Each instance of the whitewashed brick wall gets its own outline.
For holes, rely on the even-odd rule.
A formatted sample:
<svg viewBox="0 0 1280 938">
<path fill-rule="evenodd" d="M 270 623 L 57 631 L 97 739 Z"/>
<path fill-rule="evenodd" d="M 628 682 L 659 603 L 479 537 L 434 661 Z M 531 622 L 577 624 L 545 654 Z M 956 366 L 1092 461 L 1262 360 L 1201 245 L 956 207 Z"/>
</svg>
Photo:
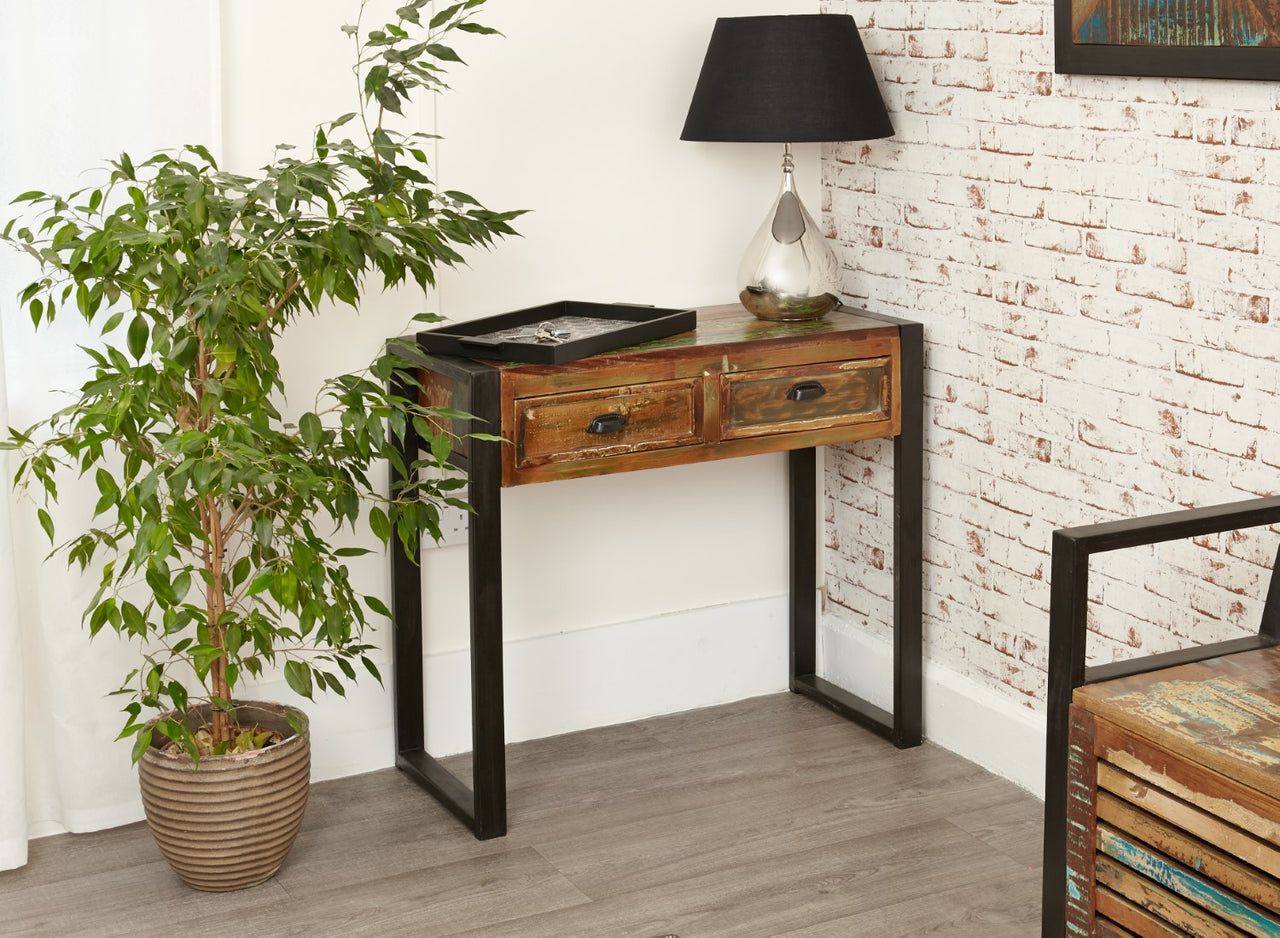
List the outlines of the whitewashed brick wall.
<svg viewBox="0 0 1280 938">
<path fill-rule="evenodd" d="M 824 0 L 823 12 L 852 13 L 861 30 L 898 133 L 890 140 L 827 146 L 823 159 L 825 223 L 843 261 L 845 302 L 923 321 L 926 339 L 925 466 L 925 604 L 927 653 L 934 660 L 1035 709 L 1044 706 L 1051 533 L 1053 529 L 1280 492 L 1280 280 L 1280 85 L 1273 83 L 1054 75 L 1051 3 L 1044 0 Z M 1096 661 L 1254 632 L 1279 535 L 1264 531 L 1097 557 L 1093 565 L 1090 651 Z M 888 635 L 891 570 L 891 446 L 872 442 L 827 453 L 827 609 L 842 627 Z"/>
</svg>

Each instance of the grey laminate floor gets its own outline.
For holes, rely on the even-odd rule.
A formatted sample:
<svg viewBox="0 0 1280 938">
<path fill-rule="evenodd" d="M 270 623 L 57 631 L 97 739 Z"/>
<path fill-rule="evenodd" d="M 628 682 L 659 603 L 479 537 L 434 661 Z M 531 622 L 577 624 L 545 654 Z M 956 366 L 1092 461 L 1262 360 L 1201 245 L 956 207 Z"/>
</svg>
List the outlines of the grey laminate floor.
<svg viewBox="0 0 1280 938">
<path fill-rule="evenodd" d="M 1041 804 L 1028 793 L 933 745 L 902 752 L 800 697 L 781 695 L 512 746 L 509 750 L 510 834 L 480 843 L 410 781 L 393 769 L 315 785 L 302 833 L 280 874 L 263 886 L 222 897 L 189 891 L 165 866 L 143 825 L 34 841 L 28 867 L 0 874 L 0 935 L 307 935 L 658 936 L 1030 936 L 1037 935 Z"/>
</svg>

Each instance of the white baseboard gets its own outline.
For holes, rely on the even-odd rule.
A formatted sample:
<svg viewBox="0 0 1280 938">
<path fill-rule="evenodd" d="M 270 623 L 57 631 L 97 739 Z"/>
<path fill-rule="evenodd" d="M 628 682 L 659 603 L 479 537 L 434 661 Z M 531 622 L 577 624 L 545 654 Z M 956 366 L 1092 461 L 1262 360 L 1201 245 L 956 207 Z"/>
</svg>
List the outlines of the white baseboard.
<svg viewBox="0 0 1280 938">
<path fill-rule="evenodd" d="M 651 619 L 512 642 L 505 646 L 506 740 L 516 742 L 694 709 L 787 690 L 788 679 L 787 597 L 779 596 L 687 611 Z M 928 739 L 1043 797 L 1044 718 L 945 668 L 925 662 L 924 731 Z M 321 695 L 307 706 L 313 731 L 313 781 L 319 781 L 386 768 L 395 762 L 390 690 L 366 681 L 350 690 L 347 699 Z M 891 647 L 886 643 L 828 616 L 819 634 L 825 677 L 887 709 L 891 706 Z M 427 750 L 440 757 L 471 749 L 469 653 L 456 651 L 426 658 Z M 29 836 L 42 836 L 67 830 L 88 831 L 141 819 L 141 801 L 103 806 L 56 821 L 32 822 Z M 290 699 L 284 688 L 267 681 L 254 692 L 265 699 Z"/>
<path fill-rule="evenodd" d="M 643 620 L 507 643 L 505 647 L 505 701 L 507 741 L 516 742 L 709 706 L 786 690 L 788 681 L 787 597 L 773 597 L 699 609 Z M 425 678 L 427 703 L 427 748 L 434 755 L 447 755 L 471 749 L 469 655 L 461 651 L 427 657 Z"/>
<path fill-rule="evenodd" d="M 511 643 L 505 646 L 507 740 L 516 742 L 708 706 L 786 690 L 788 674 L 787 597 L 773 597 Z M 924 670 L 924 726 L 926 739 L 978 764 L 1043 798 L 1045 718 L 946 668 L 926 660 Z M 832 617 L 823 621 L 820 636 L 825 677 L 887 709 L 891 709 L 891 645 Z M 428 749 L 439 756 L 470 749 L 469 656 L 462 651 L 429 657 L 426 664 Z"/>
<path fill-rule="evenodd" d="M 1044 713 L 1034 712 L 947 668 L 926 659 L 924 666 L 924 736 L 931 742 L 953 752 L 1021 786 L 1043 800 L 1046 730 Z M 821 666 L 827 679 L 886 709 L 892 709 L 891 663 L 893 650 L 888 642 L 851 627 L 846 621 L 825 616 L 820 632 Z"/>
</svg>

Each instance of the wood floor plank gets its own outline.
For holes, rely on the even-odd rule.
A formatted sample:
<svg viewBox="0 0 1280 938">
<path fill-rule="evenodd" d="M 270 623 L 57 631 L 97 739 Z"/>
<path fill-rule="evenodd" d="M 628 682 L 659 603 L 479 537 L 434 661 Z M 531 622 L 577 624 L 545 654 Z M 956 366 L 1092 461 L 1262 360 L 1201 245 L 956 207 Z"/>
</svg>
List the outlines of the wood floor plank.
<svg viewBox="0 0 1280 938">
<path fill-rule="evenodd" d="M 929 745 L 901 751 L 807 700 L 784 694 L 509 747 L 511 827 L 507 838 L 481 842 L 403 774 L 391 769 L 315 785 L 299 841 L 279 874 L 267 884 L 229 897 L 192 892 L 166 867 L 144 825 L 33 841 L 29 867 L 0 874 L 0 935 L 166 935 L 213 930 L 230 935 L 632 935 L 903 935 L 1030 935 L 1038 912 L 1039 802 L 1026 792 L 943 750 Z M 241 910 L 231 925 L 226 917 L 229 906 Z"/>
<path fill-rule="evenodd" d="M 445 935 L 462 928 L 486 928 L 492 924 L 585 903 L 589 900 L 535 850 L 525 848 L 438 865 L 352 884 L 342 879 L 327 882 L 324 889 L 311 888 L 302 896 L 291 894 L 286 922 L 291 934 L 380 935 L 416 928 L 418 934 Z M 236 927 L 250 934 L 274 934 L 279 928 L 279 911 L 256 903 L 249 911 L 236 916 Z M 183 927 L 197 933 L 214 933 L 225 913 L 183 922 Z"/>
<path fill-rule="evenodd" d="M 968 811 L 959 811 L 948 816 L 955 824 L 1029 868 L 1039 868 L 1043 860 L 1042 842 L 1044 807 L 1041 801 L 1026 796 L 1025 792 L 1010 784 L 1008 788 L 1011 797 Z"/>
<path fill-rule="evenodd" d="M 831 938 L 835 936 L 875 936 L 879 938 L 915 938 L 932 935 L 948 938 L 1028 938 L 1040 932 L 1040 897 L 1041 879 L 1038 871 L 1025 871 L 1020 875 L 1003 878 L 990 884 L 970 884 L 843 917 L 813 923 L 799 929 L 779 934 L 778 938 Z"/>
<path fill-rule="evenodd" d="M 590 904 L 463 933 L 501 938 L 590 934 L 626 935 L 663 934 L 710 936 L 773 936 L 816 922 L 838 918 L 859 911 L 921 899 L 946 889 L 1026 875 L 1012 861 L 945 821 L 932 821 L 898 830 L 892 838 L 873 834 L 809 849 L 802 843 L 790 843 L 768 858 L 719 863 L 700 875 L 679 877 L 658 886 L 594 897 Z"/>
</svg>

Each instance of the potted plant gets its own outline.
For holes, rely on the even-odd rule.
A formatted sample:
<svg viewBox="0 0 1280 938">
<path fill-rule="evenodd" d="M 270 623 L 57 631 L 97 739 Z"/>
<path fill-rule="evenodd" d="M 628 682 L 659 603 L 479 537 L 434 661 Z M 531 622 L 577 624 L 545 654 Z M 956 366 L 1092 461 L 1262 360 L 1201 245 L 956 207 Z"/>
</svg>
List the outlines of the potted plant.
<svg viewBox="0 0 1280 938">
<path fill-rule="evenodd" d="M 104 182 L 64 196 L 28 191 L 29 216 L 6 224 L 0 236 L 36 259 L 41 275 L 19 294 L 37 329 L 72 309 L 107 336 L 102 346 L 87 349 L 92 372 L 68 406 L 28 430 L 11 430 L 5 448 L 22 452 L 14 483 L 43 497 L 38 520 L 68 564 L 101 577 L 84 617 L 91 637 L 108 629 L 140 646 L 141 659 L 117 691 L 127 698 L 122 738 L 132 737 L 149 819 L 168 860 L 193 887 L 217 890 L 249 886 L 273 875 L 297 832 L 310 776 L 306 720 L 294 709 L 239 701 L 245 681 L 280 667 L 290 688 L 309 699 L 317 689 L 341 694 L 360 668 L 379 678 L 366 634 L 371 616 L 388 616 L 384 602 L 353 587 L 346 561 L 368 550 L 334 545 L 337 529 L 366 525 L 383 544 L 440 536 L 439 506 L 467 506 L 455 496 L 463 482 L 443 471 L 452 444 L 445 415 L 420 405 L 413 373 L 390 346 L 364 371 L 326 380 L 313 407 L 291 422 L 281 414 L 284 389 L 276 345 L 292 324 L 334 302 L 357 306 L 374 274 L 389 288 L 411 280 L 426 291 L 440 266 L 460 261 L 459 249 L 510 234 L 515 212 L 493 213 L 463 193 L 435 189 L 418 135 L 398 133 L 384 122 L 418 92 L 438 93 L 446 65 L 462 61 L 445 41 L 450 33 L 493 33 L 473 18 L 485 0 L 453 3 L 426 19 L 427 0 L 410 0 L 396 11 L 397 21 L 363 35 L 359 23 L 342 29 L 354 38 L 361 93 L 358 109 L 319 126 L 309 157 L 283 149 L 254 176 L 222 171 L 206 148 L 194 144 L 135 163 L 126 153 L 111 163 Z M 67 540 L 57 540 L 47 502 L 57 499 L 59 469 L 93 478 L 99 495 L 94 520 Z M 410 428 L 425 442 L 403 485 L 387 494 L 373 469 L 385 459 L 405 470 L 398 448 Z M 198 831 L 194 857 L 182 853 Z"/>
</svg>

